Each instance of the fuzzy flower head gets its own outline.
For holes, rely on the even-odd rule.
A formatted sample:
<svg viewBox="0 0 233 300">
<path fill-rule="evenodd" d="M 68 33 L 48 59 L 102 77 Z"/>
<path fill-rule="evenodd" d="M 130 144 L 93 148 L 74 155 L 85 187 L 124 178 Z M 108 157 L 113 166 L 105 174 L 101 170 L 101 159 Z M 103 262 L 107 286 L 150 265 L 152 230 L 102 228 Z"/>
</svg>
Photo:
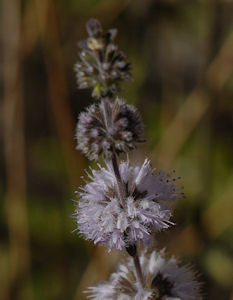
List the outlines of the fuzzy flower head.
<svg viewBox="0 0 233 300">
<path fill-rule="evenodd" d="M 120 264 L 116 272 L 112 274 L 109 281 L 89 288 L 86 292 L 90 294 L 88 297 L 89 299 L 100 300 L 104 299 L 107 300 L 202 300 L 201 291 L 201 284 L 196 279 L 197 275 L 190 266 L 180 266 L 180 264 L 174 257 L 170 258 L 165 255 L 164 251 L 160 252 L 153 251 L 150 255 L 143 254 L 140 258 L 144 282 L 143 287 L 138 284 L 136 277 L 135 267 L 131 258 L 128 259 L 125 264 Z"/>
<path fill-rule="evenodd" d="M 81 234 L 87 239 L 92 240 L 96 243 L 100 242 L 105 245 L 110 249 L 114 247 L 121 250 L 135 244 L 139 240 L 147 244 L 151 239 L 151 234 L 156 231 L 166 228 L 174 224 L 170 221 L 171 213 L 171 206 L 177 198 L 184 196 L 176 186 L 175 179 L 168 175 L 152 170 L 147 159 L 144 163 L 140 168 L 139 166 L 131 167 L 125 162 L 120 164 L 119 169 L 125 190 L 125 197 L 123 204 L 117 192 L 117 185 L 114 173 L 110 167 L 97 170 L 92 170 L 92 175 L 89 175 L 91 182 L 87 182 L 82 188 L 79 194 L 80 198 L 76 212 L 78 228 Z"/>
<path fill-rule="evenodd" d="M 80 89 L 93 88 L 93 96 L 97 98 L 104 96 L 110 93 L 114 93 L 119 90 L 119 83 L 123 81 L 129 81 L 131 78 L 130 63 L 126 62 L 125 55 L 121 52 L 118 51 L 117 46 L 112 43 L 117 33 L 117 29 L 112 29 L 104 33 L 99 21 L 95 19 L 90 19 L 87 23 L 86 27 L 89 36 L 87 40 L 82 41 L 78 44 L 81 49 L 80 56 L 80 61 L 76 63 L 75 68 L 78 86 Z"/>
<path fill-rule="evenodd" d="M 80 114 L 76 132 L 76 137 L 78 142 L 77 149 L 79 149 L 90 159 L 97 159 L 102 153 L 105 159 L 111 159 L 113 152 L 118 154 L 123 153 L 135 148 L 137 143 L 144 141 L 143 134 L 143 124 L 138 110 L 132 105 L 125 104 L 123 100 L 117 98 L 113 103 L 108 99 L 103 99 L 100 103 L 92 104 L 86 111 Z"/>
</svg>

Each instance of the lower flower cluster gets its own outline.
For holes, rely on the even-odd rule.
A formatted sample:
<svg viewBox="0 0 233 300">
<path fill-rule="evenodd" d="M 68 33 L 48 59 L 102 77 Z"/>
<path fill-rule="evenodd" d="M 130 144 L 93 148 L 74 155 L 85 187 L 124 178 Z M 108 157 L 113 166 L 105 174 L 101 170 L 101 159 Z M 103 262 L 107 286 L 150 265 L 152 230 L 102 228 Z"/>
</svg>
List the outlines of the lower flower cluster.
<svg viewBox="0 0 233 300">
<path fill-rule="evenodd" d="M 168 258 L 164 250 L 160 252 L 154 251 L 149 254 L 145 253 L 141 255 L 140 260 L 143 276 L 144 283 L 143 287 L 137 280 L 137 277 L 132 259 L 130 258 L 123 264 L 119 265 L 116 272 L 111 275 L 109 281 L 97 284 L 86 291 L 89 299 L 100 300 L 104 299 L 107 300 L 202 300 L 201 291 L 201 284 L 196 279 L 196 274 L 191 267 L 186 265 L 180 267 L 180 263 L 174 257 Z"/>
</svg>

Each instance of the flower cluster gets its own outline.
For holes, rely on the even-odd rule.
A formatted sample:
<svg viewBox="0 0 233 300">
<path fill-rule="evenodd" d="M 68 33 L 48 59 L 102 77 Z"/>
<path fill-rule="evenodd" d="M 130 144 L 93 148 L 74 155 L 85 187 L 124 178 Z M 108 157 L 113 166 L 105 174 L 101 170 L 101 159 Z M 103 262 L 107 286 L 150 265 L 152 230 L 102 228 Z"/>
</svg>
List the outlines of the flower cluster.
<svg viewBox="0 0 233 300">
<path fill-rule="evenodd" d="M 133 105 L 124 104 L 126 103 L 122 100 L 118 98 L 113 102 L 106 98 L 99 103 L 93 104 L 85 111 L 80 114 L 76 132 L 76 137 L 78 142 L 77 149 L 79 149 L 90 159 L 98 159 L 99 155 L 102 153 L 105 159 L 111 159 L 113 153 L 115 152 L 118 154 L 128 151 L 135 148 L 137 143 L 144 141 L 143 134 L 143 124 L 139 113 Z"/>
<path fill-rule="evenodd" d="M 104 33 L 98 20 L 91 18 L 87 24 L 87 31 L 89 35 L 88 39 L 80 42 L 79 45 L 81 49 L 80 57 L 80 61 L 76 63 L 75 68 L 78 86 L 80 89 L 87 88 L 94 88 L 92 95 L 95 97 L 105 96 L 110 93 L 111 94 L 119 90 L 119 83 L 123 81 L 129 81 L 131 78 L 130 63 L 126 62 L 125 55 L 121 52 L 119 52 L 117 46 L 112 43 L 117 33 L 117 30 L 113 29 Z"/>
<path fill-rule="evenodd" d="M 168 258 L 164 251 L 158 252 L 154 251 L 149 254 L 145 253 L 141 255 L 140 260 L 143 276 L 144 286 L 141 286 L 137 281 L 137 275 L 133 264 L 132 259 L 128 259 L 125 264 L 120 264 L 116 272 L 112 274 L 108 282 L 101 283 L 89 288 L 86 292 L 89 293 L 88 298 L 96 300 L 151 300 L 203 300 L 200 292 L 201 286 L 196 279 L 196 274 L 191 267 L 186 265 L 180 267 L 180 263 L 174 257 Z"/>
<path fill-rule="evenodd" d="M 171 213 L 171 207 L 176 199 L 183 197 L 183 194 L 178 187 L 171 175 L 166 175 L 162 173 L 151 169 L 149 162 L 146 159 L 142 166 L 130 166 L 125 162 L 120 164 L 119 169 L 125 191 L 125 199 L 120 199 L 117 189 L 117 182 L 113 171 L 110 166 L 96 170 L 92 170 L 92 175 L 89 174 L 91 181 L 86 183 L 81 189 L 79 193 L 80 198 L 78 203 L 77 212 L 77 222 L 80 233 L 87 239 L 107 245 L 110 249 L 114 247 L 120 250 L 127 246 L 135 244 L 139 239 L 148 244 L 151 238 L 151 234 L 156 231 L 167 228 L 174 224 L 170 221 Z"/>
</svg>

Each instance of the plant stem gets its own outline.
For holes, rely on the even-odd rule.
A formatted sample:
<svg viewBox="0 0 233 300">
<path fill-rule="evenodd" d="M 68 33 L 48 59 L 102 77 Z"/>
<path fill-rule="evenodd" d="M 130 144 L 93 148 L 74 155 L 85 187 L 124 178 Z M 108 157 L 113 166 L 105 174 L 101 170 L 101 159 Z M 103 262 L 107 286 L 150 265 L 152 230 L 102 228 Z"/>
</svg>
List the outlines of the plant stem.
<svg viewBox="0 0 233 300">
<path fill-rule="evenodd" d="M 121 202 L 121 203 L 124 208 L 125 200 L 125 191 L 124 187 L 119 170 L 118 162 L 117 160 L 117 156 L 114 151 L 112 158 L 112 164 L 116 179 L 117 184 L 118 192 Z"/>
<path fill-rule="evenodd" d="M 120 200 L 122 207 L 124 207 L 125 203 L 126 192 L 124 184 L 123 184 L 119 169 L 118 161 L 116 152 L 113 149 L 112 160 L 112 165 L 114 172 L 117 184 L 117 187 Z M 128 251 L 128 253 L 133 259 L 136 271 L 136 276 L 138 281 L 141 286 L 143 286 L 143 277 L 140 263 L 137 251 L 136 251 L 135 255 L 130 255 Z M 104 102 L 104 113 L 106 129 L 109 125 L 109 118 L 106 105 L 106 102 Z M 103 100 L 106 101 L 110 101 L 107 99 Z"/>
<path fill-rule="evenodd" d="M 119 170 L 118 162 L 116 153 L 115 152 L 113 148 L 112 163 L 112 165 L 114 172 L 116 180 L 118 193 L 120 200 L 122 206 L 124 207 L 125 199 L 125 191 L 124 187 Z M 104 108 L 103 113 L 104 111 L 104 118 L 106 129 L 110 126 L 112 125 L 111 122 L 111 118 L 110 118 L 108 109 L 107 105 L 107 101 L 111 101 L 109 100 L 111 99 L 105 98 L 103 108 Z"/>
<path fill-rule="evenodd" d="M 143 282 L 143 276 L 140 263 L 139 258 L 137 252 L 134 257 L 133 255 L 133 258 L 136 271 L 137 277 L 138 282 L 141 284 L 142 287 L 144 283 Z"/>
</svg>

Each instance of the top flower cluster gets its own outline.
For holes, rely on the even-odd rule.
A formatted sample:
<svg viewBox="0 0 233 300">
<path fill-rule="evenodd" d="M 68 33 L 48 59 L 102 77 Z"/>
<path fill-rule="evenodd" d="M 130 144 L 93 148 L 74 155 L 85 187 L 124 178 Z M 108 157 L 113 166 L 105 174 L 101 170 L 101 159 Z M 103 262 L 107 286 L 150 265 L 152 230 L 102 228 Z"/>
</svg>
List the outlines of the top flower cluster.
<svg viewBox="0 0 233 300">
<path fill-rule="evenodd" d="M 130 63 L 126 61 L 124 53 L 119 51 L 116 45 L 112 44 L 117 34 L 117 29 L 111 29 L 104 34 L 101 25 L 97 19 L 90 19 L 87 24 L 86 28 L 89 36 L 87 40 L 79 41 L 79 47 L 81 48 L 80 57 L 80 61 L 75 65 L 75 69 L 77 72 L 77 81 L 79 89 L 93 88 L 92 97 L 99 98 L 102 96 L 111 95 L 120 90 L 120 82 L 125 81 L 129 81 L 131 78 L 131 68 Z"/>
</svg>

